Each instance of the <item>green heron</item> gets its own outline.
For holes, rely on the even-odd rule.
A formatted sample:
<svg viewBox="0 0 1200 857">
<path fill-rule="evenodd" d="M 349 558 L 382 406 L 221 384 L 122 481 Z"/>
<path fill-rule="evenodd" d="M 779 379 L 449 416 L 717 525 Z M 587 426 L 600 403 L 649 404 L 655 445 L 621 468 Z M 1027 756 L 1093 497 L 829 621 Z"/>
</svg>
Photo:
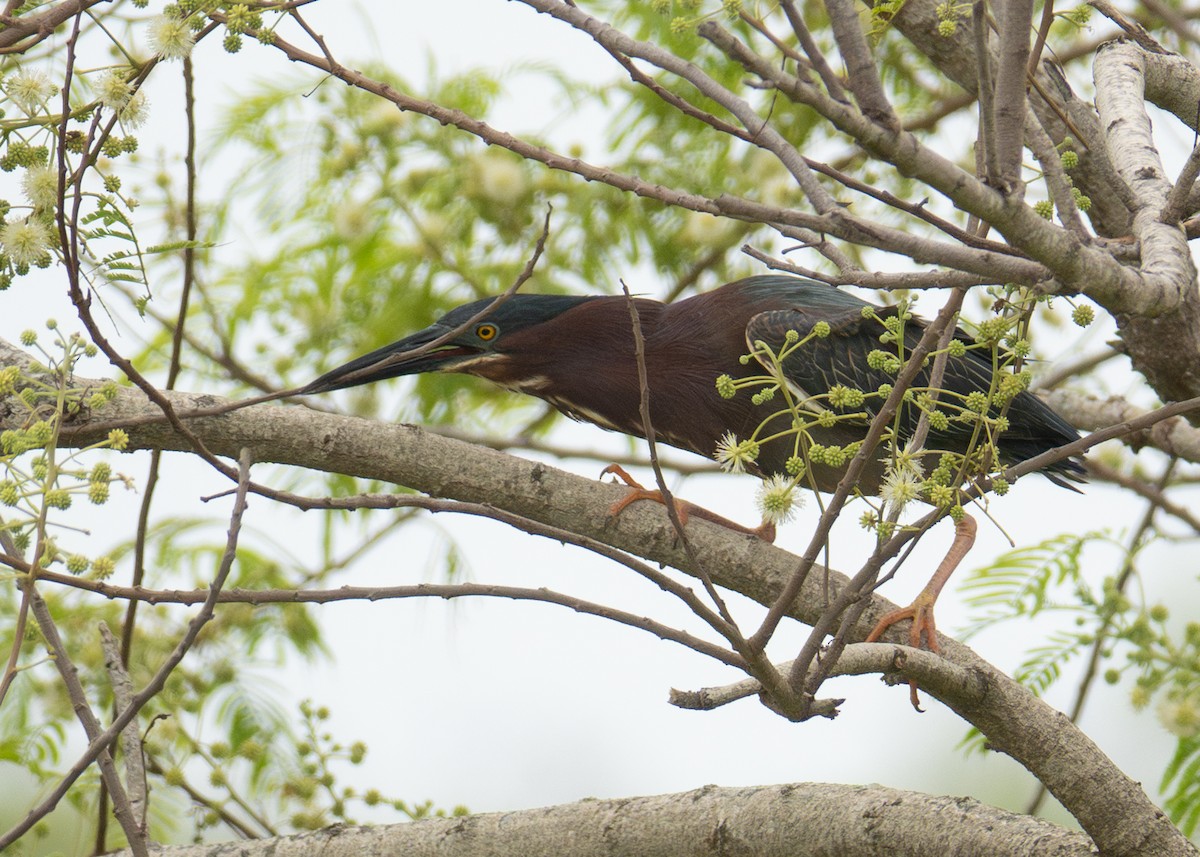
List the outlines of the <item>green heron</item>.
<svg viewBox="0 0 1200 857">
<path fill-rule="evenodd" d="M 789 276 L 753 276 L 671 304 L 635 298 L 642 338 L 651 423 L 658 440 L 708 457 L 716 454 L 766 479 L 784 477 L 815 490 L 834 491 L 883 396 L 878 390 L 894 381 L 898 358 L 916 346 L 922 323 L 822 283 Z M 466 373 L 545 400 L 567 416 L 635 436 L 645 436 L 635 340 L 627 298 L 515 294 L 486 312 L 491 298 L 456 307 L 432 326 L 334 369 L 305 387 L 303 393 L 320 393 L 404 375 L 436 371 Z M 866 495 L 884 493 L 897 468 L 895 452 L 915 433 L 922 410 L 944 414 L 931 420 L 924 449 L 965 460 L 985 447 L 1002 464 L 1016 463 L 1077 439 L 1079 433 L 1040 399 L 1020 389 L 998 396 L 992 349 L 965 348 L 975 343 L 959 330 L 934 402 L 917 394 L 901 410 L 895 424 L 895 442 L 864 469 L 856 487 Z M 880 623 L 875 635 L 900 618 L 913 617 L 912 642 L 919 643 L 922 630 L 936 649 L 931 603 L 974 538 L 974 523 L 967 517 L 958 522 L 957 558 L 949 558 L 914 605 Z M 1043 471 L 1056 483 L 1083 479 L 1083 465 L 1068 458 Z M 773 362 L 780 395 L 770 400 L 746 392 Z M 980 412 L 1003 428 L 990 442 L 980 443 Z M 912 386 L 914 393 L 928 389 L 930 368 L 925 367 Z M 631 500 L 656 494 L 635 490 L 614 512 Z M 782 399 L 801 403 L 797 409 L 780 406 Z M 910 473 L 924 474 L 920 465 L 907 464 Z"/>
</svg>

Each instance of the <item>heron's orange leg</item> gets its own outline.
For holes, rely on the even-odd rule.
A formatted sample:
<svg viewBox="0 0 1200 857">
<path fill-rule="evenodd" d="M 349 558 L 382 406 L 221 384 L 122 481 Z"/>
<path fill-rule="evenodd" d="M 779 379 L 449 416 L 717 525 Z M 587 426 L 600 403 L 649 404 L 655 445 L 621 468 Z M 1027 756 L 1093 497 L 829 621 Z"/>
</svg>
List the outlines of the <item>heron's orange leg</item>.
<svg viewBox="0 0 1200 857">
<path fill-rule="evenodd" d="M 704 508 L 685 501 L 672 498 L 680 523 L 685 526 L 690 516 L 715 523 L 737 532 L 754 535 L 769 543 L 773 542 L 776 534 L 775 525 L 765 522 L 756 528 L 749 528 L 721 516 Z M 620 465 L 611 464 L 602 471 L 601 476 L 611 474 L 617 477 L 631 489 L 627 495 L 610 506 L 610 515 L 616 516 L 632 503 L 643 499 L 665 504 L 665 499 L 658 489 L 647 489 L 630 476 Z"/>
<path fill-rule="evenodd" d="M 896 623 L 905 619 L 912 619 L 909 635 L 909 645 L 920 649 L 923 635 L 929 651 L 938 652 L 937 633 L 934 615 L 934 605 L 944 586 L 974 544 L 978 525 L 968 514 L 961 519 L 956 522 L 954 541 L 945 557 L 926 586 L 909 606 L 889 612 L 882 617 L 868 636 L 865 642 L 877 642 L 886 630 Z M 920 710 L 916 684 L 910 681 L 910 696 L 913 706 Z"/>
</svg>

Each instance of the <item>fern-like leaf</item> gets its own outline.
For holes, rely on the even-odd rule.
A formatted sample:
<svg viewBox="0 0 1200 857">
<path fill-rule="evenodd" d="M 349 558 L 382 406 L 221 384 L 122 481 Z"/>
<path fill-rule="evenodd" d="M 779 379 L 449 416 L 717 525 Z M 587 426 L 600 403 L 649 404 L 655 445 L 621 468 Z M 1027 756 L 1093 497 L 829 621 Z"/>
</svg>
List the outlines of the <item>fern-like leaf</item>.
<svg viewBox="0 0 1200 857">
<path fill-rule="evenodd" d="M 975 610 L 964 632 L 964 638 L 968 638 L 997 623 L 1021 616 L 1033 616 L 1050 607 L 1057 606 L 1051 599 L 1052 589 L 1065 583 L 1079 584 L 1080 554 L 1087 543 L 1104 536 L 1095 532 L 1082 534 L 1061 534 L 1035 545 L 1015 549 L 999 556 L 993 564 L 972 571 L 960 586 L 967 604 Z"/>
</svg>

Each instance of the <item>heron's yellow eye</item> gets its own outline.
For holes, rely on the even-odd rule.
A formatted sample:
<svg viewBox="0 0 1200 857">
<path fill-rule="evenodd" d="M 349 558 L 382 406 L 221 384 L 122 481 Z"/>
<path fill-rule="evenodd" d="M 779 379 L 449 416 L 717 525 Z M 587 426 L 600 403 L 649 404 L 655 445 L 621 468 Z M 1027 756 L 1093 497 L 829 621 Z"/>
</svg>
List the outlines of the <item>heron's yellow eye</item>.
<svg viewBox="0 0 1200 857">
<path fill-rule="evenodd" d="M 478 338 L 486 342 L 494 339 L 498 333 L 498 329 L 495 325 L 488 323 L 477 325 L 475 332 Z"/>
</svg>

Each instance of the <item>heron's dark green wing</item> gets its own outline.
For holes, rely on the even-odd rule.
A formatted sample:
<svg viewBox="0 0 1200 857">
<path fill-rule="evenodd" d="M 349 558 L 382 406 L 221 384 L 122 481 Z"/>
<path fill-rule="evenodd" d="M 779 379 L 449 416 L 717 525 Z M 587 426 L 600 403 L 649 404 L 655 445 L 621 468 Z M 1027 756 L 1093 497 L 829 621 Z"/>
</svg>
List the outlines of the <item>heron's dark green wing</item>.
<svg viewBox="0 0 1200 857">
<path fill-rule="evenodd" d="M 791 353 L 783 363 L 783 372 L 798 396 L 822 396 L 837 384 L 869 394 L 895 382 L 895 375 L 868 366 L 868 355 L 877 349 L 895 355 L 895 344 L 880 342 L 885 329 L 879 320 L 864 318 L 859 307 L 834 311 L 775 310 L 753 316 L 747 327 L 747 343 L 762 341 L 777 353 L 784 347 L 788 330 L 794 330 L 803 340 L 820 320 L 829 323 L 831 333 L 823 338 L 814 338 Z M 944 431 L 932 431 L 927 446 L 965 453 L 975 433 L 974 420 L 953 420 L 961 411 L 965 397 L 976 391 L 986 393 L 993 387 L 994 368 L 989 350 L 973 349 L 960 358 L 949 357 L 938 391 L 938 404 L 952 419 Z M 1072 441 L 1079 435 L 1047 405 L 1028 393 L 1021 393 L 1011 403 L 1006 414 L 1010 425 L 1001 442 L 1001 453 L 1006 460 L 1021 460 L 1053 446 Z M 911 436 L 921 415 L 920 409 L 911 403 L 901 408 L 898 424 L 901 439 Z M 912 319 L 905 323 L 905 353 L 915 348 L 926 326 L 921 320 Z M 915 393 L 929 392 L 932 359 L 928 360 L 911 385 Z M 869 396 L 857 410 L 873 416 L 882 404 L 884 396 Z M 877 318 L 895 316 L 895 308 L 877 308 Z M 813 405 L 835 410 L 824 398 Z M 990 409 L 994 416 L 1001 410 L 996 404 Z M 971 343 L 960 331 L 957 337 Z"/>
<path fill-rule="evenodd" d="M 885 329 L 879 320 L 896 316 L 895 308 L 875 307 L 875 318 L 863 318 L 862 308 L 871 305 L 846 292 L 816 282 L 772 275 L 749 279 L 744 287 L 756 293 L 759 299 L 782 307 L 754 315 L 747 325 L 746 338 L 752 349 L 755 341 L 765 342 L 776 354 L 785 345 L 787 332 L 792 329 L 804 339 L 821 320 L 830 324 L 830 335 L 813 339 L 794 351 L 784 363 L 783 373 L 798 395 L 820 396 L 837 384 L 869 394 L 895 382 L 895 376 L 868 366 L 868 355 L 876 349 L 895 355 L 896 343 L 879 341 Z M 926 446 L 965 453 L 975 438 L 975 420 L 956 420 L 968 394 L 993 390 L 996 371 L 990 349 L 973 348 L 960 357 L 949 357 L 938 390 L 938 406 L 951 420 L 944 431 L 931 431 Z M 1012 399 L 1005 412 L 1009 426 L 999 439 L 1000 458 L 1005 463 L 1018 462 L 1078 439 L 1078 432 L 1051 408 L 1030 392 L 1022 392 Z M 902 407 L 897 424 L 902 440 L 914 433 L 922 411 L 910 402 Z M 1050 466 L 1049 478 L 1064 485 L 1058 476 L 1079 480 L 1085 471 L 1079 461 L 1067 460 Z M 922 319 L 912 318 L 904 324 L 905 354 L 915 348 L 927 325 Z M 915 392 L 928 392 L 932 360 L 928 360 L 911 385 Z M 882 404 L 883 396 L 868 396 L 860 410 L 872 416 Z M 954 337 L 970 347 L 975 342 L 959 329 Z M 1000 414 L 1001 406 L 993 403 L 988 412 L 993 416 Z M 813 404 L 830 407 L 825 399 Z"/>
<path fill-rule="evenodd" d="M 830 334 L 823 338 L 814 338 L 793 351 L 785 360 L 782 367 L 785 376 L 796 393 L 806 397 L 821 396 L 837 384 L 870 393 L 895 379 L 883 371 L 870 368 L 866 358 L 871 351 L 881 348 L 879 337 L 885 330 L 878 321 L 862 317 L 861 304 L 852 307 L 824 308 L 812 311 L 792 309 L 763 312 L 751 318 L 746 330 L 747 343 L 753 352 L 756 342 L 763 342 L 777 355 L 785 346 L 788 332 L 793 331 L 804 340 L 819 321 L 830 326 Z M 879 402 L 869 398 L 861 409 L 873 413 Z M 886 317 L 892 310 L 881 308 L 879 314 Z M 822 399 L 820 407 L 829 407 Z"/>
</svg>

